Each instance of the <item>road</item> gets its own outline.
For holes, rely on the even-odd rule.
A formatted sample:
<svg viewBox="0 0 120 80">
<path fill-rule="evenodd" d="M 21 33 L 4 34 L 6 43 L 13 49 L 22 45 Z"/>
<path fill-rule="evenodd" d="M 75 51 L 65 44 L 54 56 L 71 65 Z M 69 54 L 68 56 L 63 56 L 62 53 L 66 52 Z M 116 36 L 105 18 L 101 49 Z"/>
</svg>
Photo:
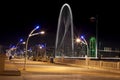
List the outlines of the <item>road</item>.
<svg viewBox="0 0 120 80">
<path fill-rule="evenodd" d="M 80 67 L 76 66 L 72 66 L 55 63 L 50 63 L 37 61 L 33 61 L 27 60 L 26 69 L 26 71 L 23 70 L 24 64 L 24 59 L 13 59 L 12 61 L 21 72 L 21 74 L 22 74 L 18 80 L 20 79 L 21 80 L 120 80 L 120 73 L 116 73 L 107 71 L 100 70 L 90 69 L 85 68 L 78 66 Z M 10 78 L 12 78 L 11 76 Z"/>
</svg>

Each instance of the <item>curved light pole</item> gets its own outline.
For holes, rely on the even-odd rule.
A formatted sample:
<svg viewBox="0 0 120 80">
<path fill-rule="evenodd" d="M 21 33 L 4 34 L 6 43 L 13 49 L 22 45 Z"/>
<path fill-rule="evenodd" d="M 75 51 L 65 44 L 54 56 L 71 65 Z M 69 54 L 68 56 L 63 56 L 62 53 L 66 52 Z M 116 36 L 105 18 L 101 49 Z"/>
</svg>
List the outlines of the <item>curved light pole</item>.
<svg viewBox="0 0 120 80">
<path fill-rule="evenodd" d="M 28 43 L 30 37 L 40 34 L 44 34 L 46 32 L 43 31 L 36 33 L 33 34 L 34 31 L 40 28 L 39 27 L 38 25 L 37 27 L 32 30 L 28 36 L 26 43 L 25 55 L 24 66 L 23 70 L 26 70 L 26 65 L 27 55 Z"/>
<path fill-rule="evenodd" d="M 15 53 L 14 56 L 17 52 L 17 46 L 20 45 L 18 44 L 24 40 L 22 39 L 20 39 L 18 43 L 16 45 Z"/>
<path fill-rule="evenodd" d="M 87 46 L 87 56 L 88 58 L 89 49 L 88 48 L 88 44 L 85 38 L 83 37 L 85 36 L 81 36 L 81 39 L 85 40 L 84 41 L 84 43 L 82 40 L 82 44 L 83 43 Z"/>
</svg>

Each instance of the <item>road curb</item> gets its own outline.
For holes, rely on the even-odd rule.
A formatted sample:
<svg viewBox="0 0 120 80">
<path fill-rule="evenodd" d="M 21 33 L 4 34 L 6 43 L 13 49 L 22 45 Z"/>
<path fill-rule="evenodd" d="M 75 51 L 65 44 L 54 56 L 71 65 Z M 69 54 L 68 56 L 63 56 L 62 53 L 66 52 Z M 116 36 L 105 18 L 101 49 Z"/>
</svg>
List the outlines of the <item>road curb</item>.
<svg viewBox="0 0 120 80">
<path fill-rule="evenodd" d="M 21 72 L 19 70 L 17 71 L 11 70 L 8 70 L 0 72 L 0 76 L 21 76 Z"/>
</svg>

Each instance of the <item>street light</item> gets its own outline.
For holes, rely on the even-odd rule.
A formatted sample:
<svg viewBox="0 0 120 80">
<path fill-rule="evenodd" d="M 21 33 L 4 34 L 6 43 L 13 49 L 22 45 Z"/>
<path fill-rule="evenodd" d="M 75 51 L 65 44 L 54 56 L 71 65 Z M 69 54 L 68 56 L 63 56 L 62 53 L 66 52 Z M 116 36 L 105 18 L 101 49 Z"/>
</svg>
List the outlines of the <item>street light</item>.
<svg viewBox="0 0 120 80">
<path fill-rule="evenodd" d="M 82 41 L 82 43 L 84 43 L 87 47 L 87 56 L 88 58 L 89 49 L 88 48 L 88 44 L 85 38 L 83 37 L 85 36 L 81 36 L 81 39 L 85 41 Z"/>
<path fill-rule="evenodd" d="M 17 50 L 17 46 L 24 40 L 22 39 L 20 39 L 18 43 L 16 45 L 15 54 L 13 55 L 15 55 Z"/>
<path fill-rule="evenodd" d="M 80 38 L 76 38 L 76 43 L 80 43 L 81 42 Z"/>
<path fill-rule="evenodd" d="M 38 26 L 32 30 L 28 36 L 26 43 L 25 54 L 24 66 L 23 70 L 26 70 L 26 63 L 27 53 L 28 43 L 29 39 L 34 31 L 38 29 L 40 27 Z"/>
<path fill-rule="evenodd" d="M 22 42 L 22 44 L 25 44 L 25 42 Z"/>
<path fill-rule="evenodd" d="M 26 63 L 27 55 L 28 43 L 30 37 L 41 34 L 46 33 L 42 31 L 42 32 L 35 33 L 33 34 L 34 31 L 40 28 L 39 27 L 38 25 L 37 27 L 32 30 L 28 36 L 26 43 L 25 55 L 24 66 L 23 70 L 26 70 Z"/>
<path fill-rule="evenodd" d="M 87 44 L 83 41 L 82 41 L 79 37 L 75 39 L 76 43 L 80 43 Z"/>
<path fill-rule="evenodd" d="M 28 35 L 30 36 L 28 37 L 31 37 L 36 35 L 43 34 L 41 35 L 45 34 L 45 31 L 40 31 L 40 32 Z"/>
<path fill-rule="evenodd" d="M 76 43 L 75 48 L 75 56 L 80 56 L 80 44 L 82 43 L 80 37 L 77 37 L 75 40 Z"/>
<path fill-rule="evenodd" d="M 47 57 L 46 50 L 46 43 L 44 44 L 39 44 L 40 51 L 42 48 L 44 51 L 44 55 L 42 57 L 46 58 Z M 37 56 L 38 58 L 38 55 Z"/>
<path fill-rule="evenodd" d="M 20 39 L 18 43 L 16 44 L 16 48 L 17 47 L 19 43 L 23 41 L 23 39 Z"/>
</svg>

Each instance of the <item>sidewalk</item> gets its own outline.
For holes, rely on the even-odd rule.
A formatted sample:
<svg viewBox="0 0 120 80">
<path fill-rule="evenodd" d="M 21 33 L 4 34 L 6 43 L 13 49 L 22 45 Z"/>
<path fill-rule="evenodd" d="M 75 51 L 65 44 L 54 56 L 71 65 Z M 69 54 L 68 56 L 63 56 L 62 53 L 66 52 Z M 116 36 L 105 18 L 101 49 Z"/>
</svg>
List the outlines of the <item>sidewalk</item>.
<svg viewBox="0 0 120 80">
<path fill-rule="evenodd" d="M 1 77 L 1 75 L 4 76 L 20 76 L 21 74 L 21 72 L 20 72 L 12 61 L 13 60 L 7 60 L 9 59 L 5 58 L 5 65 L 4 72 L 3 70 L 0 74 Z"/>
</svg>

